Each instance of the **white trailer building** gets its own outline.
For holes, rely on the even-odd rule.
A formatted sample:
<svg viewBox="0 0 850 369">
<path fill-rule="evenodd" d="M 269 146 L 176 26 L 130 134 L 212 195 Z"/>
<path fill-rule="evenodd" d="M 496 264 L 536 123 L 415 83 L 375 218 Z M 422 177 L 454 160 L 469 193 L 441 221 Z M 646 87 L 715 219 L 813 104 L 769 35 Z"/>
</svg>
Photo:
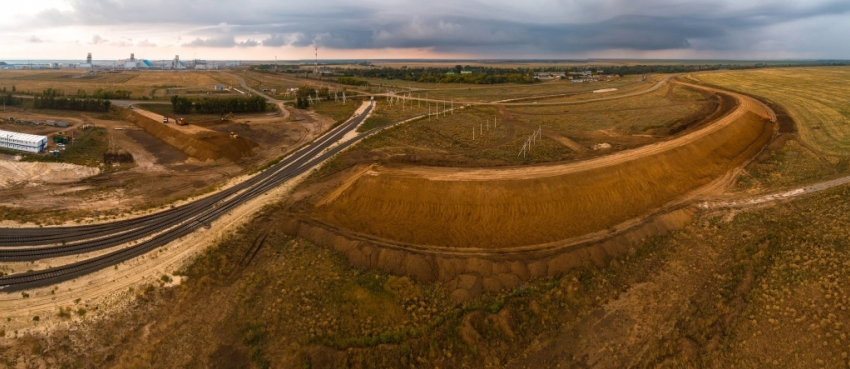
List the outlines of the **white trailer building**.
<svg viewBox="0 0 850 369">
<path fill-rule="evenodd" d="M 40 153 L 47 147 L 47 137 L 29 134 L 0 130 L 0 148 L 15 150 L 33 153 Z"/>
</svg>

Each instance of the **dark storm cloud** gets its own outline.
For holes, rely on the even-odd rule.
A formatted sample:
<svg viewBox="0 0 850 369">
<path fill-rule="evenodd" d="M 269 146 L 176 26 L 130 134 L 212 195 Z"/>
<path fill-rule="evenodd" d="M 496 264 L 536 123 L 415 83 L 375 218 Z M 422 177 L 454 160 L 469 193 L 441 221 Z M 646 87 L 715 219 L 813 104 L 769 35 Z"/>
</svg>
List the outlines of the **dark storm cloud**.
<svg viewBox="0 0 850 369">
<path fill-rule="evenodd" d="M 638 2 L 627 0 L 544 0 L 525 5 L 501 0 L 459 2 L 444 0 L 433 0 L 426 2 L 377 0 L 345 3 L 329 0 L 285 4 L 272 0 L 71 0 L 72 11 L 47 10 L 36 17 L 45 23 L 99 25 L 141 24 L 155 28 L 171 25 L 192 26 L 195 30 L 183 34 L 195 39 L 182 45 L 187 47 L 316 46 L 339 49 L 428 48 L 440 51 L 470 51 L 483 53 L 514 48 L 546 54 L 617 49 L 627 49 L 644 51 L 695 48 L 697 44 L 717 50 L 727 50 L 742 47 L 770 27 L 821 17 L 846 16 L 850 11 L 850 0 L 754 0 L 743 2 L 728 0 L 695 0 L 685 3 L 674 0 L 646 0 Z M 838 43 L 842 35 L 833 35 Z M 844 23 L 833 18 L 833 24 Z M 249 39 L 239 43 L 235 39 Z M 814 34 L 810 37 L 829 36 Z"/>
<path fill-rule="evenodd" d="M 233 47 L 237 46 L 242 47 L 249 47 L 258 46 L 260 42 L 250 39 L 238 43 L 233 36 L 224 36 L 222 37 L 216 37 L 204 39 L 198 38 L 188 43 L 185 43 L 181 46 L 192 47 Z"/>
</svg>

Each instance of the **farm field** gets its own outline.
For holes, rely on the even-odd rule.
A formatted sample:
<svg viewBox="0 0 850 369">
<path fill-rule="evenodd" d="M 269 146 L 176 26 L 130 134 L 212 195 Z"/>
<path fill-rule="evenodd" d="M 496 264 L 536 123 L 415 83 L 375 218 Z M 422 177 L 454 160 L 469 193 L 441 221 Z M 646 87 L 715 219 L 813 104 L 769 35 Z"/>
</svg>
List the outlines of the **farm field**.
<svg viewBox="0 0 850 369">
<path fill-rule="evenodd" d="M 643 85 L 645 89 L 652 86 L 653 82 L 640 82 L 640 76 L 628 76 L 609 82 L 581 83 L 574 83 L 568 80 L 556 80 L 532 84 L 480 85 L 461 85 L 431 84 L 429 88 L 423 92 L 414 92 L 414 96 L 425 97 L 432 99 L 438 99 L 468 102 L 493 102 L 505 100 L 538 96 L 592 92 L 594 90 L 610 88 L 634 88 L 634 85 Z"/>
<path fill-rule="evenodd" d="M 623 134 L 641 134 L 656 128 L 669 128 L 679 122 L 690 118 L 699 119 L 693 115 L 708 115 L 719 105 L 719 99 L 714 95 L 699 93 L 688 87 L 672 85 L 668 88 L 662 88 L 654 92 L 623 99 L 571 105 L 507 106 L 504 111 L 512 114 L 514 120 L 529 125 L 538 125 L 558 131 L 575 131 L 588 132 L 606 130 Z"/>
<path fill-rule="evenodd" d="M 144 96 L 164 98 L 166 89 L 172 87 L 206 87 L 211 88 L 216 84 L 233 85 L 239 85 L 235 79 L 219 72 L 171 71 L 127 71 L 118 73 L 102 72 L 92 75 L 82 70 L 67 69 L 52 71 L 26 70 L 0 70 L 0 87 L 6 87 L 9 91 L 14 84 L 17 91 L 23 93 L 39 93 L 48 88 L 52 88 L 69 95 L 76 94 L 78 90 L 85 90 L 89 95 L 99 88 L 108 91 L 123 90 L 132 92 L 131 99 L 139 99 Z"/>
<path fill-rule="evenodd" d="M 302 75 L 286 74 L 259 73 L 254 71 L 246 70 L 233 73 L 243 78 L 248 86 L 260 91 L 264 89 L 268 89 L 267 95 L 275 97 L 279 99 L 290 99 L 294 100 L 294 96 L 285 94 L 287 89 L 309 86 L 318 89 L 324 87 L 328 87 L 330 91 L 335 91 L 341 94 L 343 90 L 347 90 L 347 96 L 351 97 L 356 94 L 357 89 L 353 86 L 343 85 L 336 83 L 336 77 L 326 77 L 320 80 L 315 78 L 305 79 Z M 272 89 L 277 89 L 277 95 L 271 92 Z"/>
<path fill-rule="evenodd" d="M 756 95 L 778 103 L 785 107 L 798 126 L 799 134 L 803 143 L 818 153 L 831 156 L 844 157 L 850 155 L 850 108 L 846 97 L 850 92 L 850 86 L 846 83 L 850 78 L 850 67 L 824 67 L 820 68 L 770 69 L 747 71 L 728 71 L 697 74 L 689 77 L 702 82 Z"/>
</svg>

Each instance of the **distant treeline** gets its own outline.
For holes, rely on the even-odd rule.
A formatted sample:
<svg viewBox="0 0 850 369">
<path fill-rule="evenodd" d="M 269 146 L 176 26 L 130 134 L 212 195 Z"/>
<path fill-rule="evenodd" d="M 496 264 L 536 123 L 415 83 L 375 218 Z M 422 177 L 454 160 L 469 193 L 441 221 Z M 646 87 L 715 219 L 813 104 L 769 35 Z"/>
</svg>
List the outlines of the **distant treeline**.
<svg viewBox="0 0 850 369">
<path fill-rule="evenodd" d="M 548 67 L 537 70 L 549 72 L 559 71 L 564 72 L 579 72 L 587 70 L 594 71 L 601 70 L 602 74 L 611 74 L 628 75 L 658 73 L 682 73 L 717 70 L 737 70 L 767 68 L 788 67 L 842 66 L 850 65 L 850 61 L 811 61 L 809 62 L 790 62 L 750 63 L 700 64 L 696 63 L 690 64 L 651 65 L 611 66 L 591 66 L 573 67 Z"/>
<path fill-rule="evenodd" d="M 13 97 L 12 93 L 8 92 L 7 93 L 0 95 L 0 103 L 1 101 L 4 105 L 11 106 L 20 105 L 24 102 L 22 98 L 17 98 Z"/>
<path fill-rule="evenodd" d="M 241 97 L 217 98 L 205 98 L 196 101 L 185 97 L 180 97 L 174 94 L 171 98 L 174 113 L 181 114 L 197 113 L 204 114 L 250 113 L 251 112 L 264 112 L 267 107 L 267 102 L 265 98 L 258 96 L 254 96 L 245 98 Z"/>
<path fill-rule="evenodd" d="M 92 97 L 90 98 L 111 99 L 130 99 L 131 95 L 131 91 L 122 90 L 108 91 L 98 88 L 92 95 L 88 95 L 86 91 L 81 89 L 77 91 L 77 96 L 83 98 Z"/>
<path fill-rule="evenodd" d="M 261 65 L 256 65 L 251 67 L 251 70 L 257 72 L 263 72 L 267 73 L 272 72 L 276 70 L 282 72 L 288 72 L 290 73 L 297 72 L 302 65 L 284 64 L 277 65 L 275 64 L 263 64 Z"/>
<path fill-rule="evenodd" d="M 534 77 L 534 70 L 529 68 L 499 68 L 462 66 L 458 65 L 453 68 L 424 67 L 414 68 L 403 67 L 399 68 L 392 68 L 388 67 L 364 69 L 346 70 L 342 73 L 351 76 L 370 78 L 395 79 L 415 82 L 432 83 L 456 83 L 479 84 L 522 83 L 531 83 L 538 82 Z"/>
<path fill-rule="evenodd" d="M 335 97 L 329 91 L 328 87 L 322 87 L 318 89 L 304 85 L 298 88 L 296 92 L 296 102 L 295 107 L 301 109 L 309 108 L 311 102 L 317 102 L 323 100 L 331 100 Z"/>
<path fill-rule="evenodd" d="M 34 103 L 33 107 L 36 109 L 53 109 L 81 111 L 102 112 L 109 111 L 111 104 L 110 100 L 94 98 L 60 97 L 58 90 L 49 88 L 45 90 L 40 94 L 34 95 Z"/>
<path fill-rule="evenodd" d="M 357 86 L 365 86 L 370 85 L 368 81 L 361 80 L 351 77 L 340 77 L 337 79 L 339 84 L 343 84 Z"/>
</svg>

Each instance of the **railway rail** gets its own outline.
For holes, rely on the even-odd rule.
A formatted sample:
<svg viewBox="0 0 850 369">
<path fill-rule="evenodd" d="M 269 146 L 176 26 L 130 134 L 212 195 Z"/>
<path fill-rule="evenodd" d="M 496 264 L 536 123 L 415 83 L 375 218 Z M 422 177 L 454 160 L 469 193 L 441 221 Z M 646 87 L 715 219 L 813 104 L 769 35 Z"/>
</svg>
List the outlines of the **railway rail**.
<svg viewBox="0 0 850 369">
<path fill-rule="evenodd" d="M 103 224 L 67 227 L 0 229 L 0 261 L 27 261 L 99 251 L 117 247 L 135 241 L 139 242 L 101 255 L 77 262 L 43 270 L 0 277 L 0 292 L 11 292 L 47 286 L 70 280 L 108 267 L 144 254 L 189 234 L 215 220 L 233 209 L 310 170 L 324 161 L 383 127 L 359 134 L 352 139 L 333 146 L 362 122 L 375 105 L 371 104 L 362 113 L 333 129 L 312 143 L 290 155 L 268 169 L 241 183 L 209 196 L 175 208 L 136 218 Z"/>
</svg>

